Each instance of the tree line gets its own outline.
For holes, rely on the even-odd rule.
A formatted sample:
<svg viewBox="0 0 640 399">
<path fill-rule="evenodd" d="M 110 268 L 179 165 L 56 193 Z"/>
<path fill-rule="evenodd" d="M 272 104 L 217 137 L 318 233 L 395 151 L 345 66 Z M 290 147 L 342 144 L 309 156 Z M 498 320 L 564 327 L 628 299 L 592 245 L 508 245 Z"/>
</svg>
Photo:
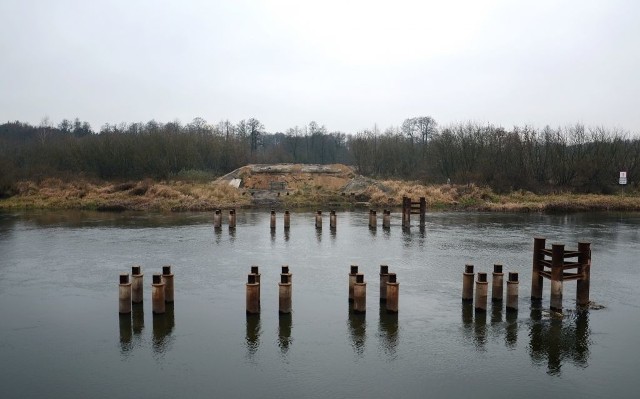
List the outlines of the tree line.
<svg viewBox="0 0 640 399">
<path fill-rule="evenodd" d="M 145 179 L 168 179 L 190 171 L 204 172 L 208 175 L 221 175 L 249 163 L 343 163 L 355 166 L 359 173 L 373 177 L 417 180 L 426 183 L 485 184 L 500 192 L 522 189 L 540 193 L 564 190 L 578 192 L 611 193 L 618 189 L 618 172 L 627 170 L 630 186 L 637 187 L 636 177 L 640 172 L 640 140 L 620 131 L 601 128 L 587 128 L 579 124 L 570 127 L 537 129 L 526 126 L 508 130 L 499 126 L 463 123 L 440 127 L 432 117 L 407 118 L 399 127 L 391 127 L 382 132 L 376 127 L 351 134 L 332 131 L 314 121 L 303 127 L 295 126 L 283 132 L 267 133 L 261 121 L 252 118 L 235 123 L 225 120 L 213 125 L 198 117 L 186 125 L 179 122 L 159 122 L 107 124 L 95 132 L 88 122 L 64 120 L 55 127 L 47 118 L 36 126 L 16 121 L 0 125 L 0 192 L 9 196 L 17 181 L 26 179 L 35 180 L 51 176 L 76 178 L 80 176 L 110 180 Z"/>
</svg>

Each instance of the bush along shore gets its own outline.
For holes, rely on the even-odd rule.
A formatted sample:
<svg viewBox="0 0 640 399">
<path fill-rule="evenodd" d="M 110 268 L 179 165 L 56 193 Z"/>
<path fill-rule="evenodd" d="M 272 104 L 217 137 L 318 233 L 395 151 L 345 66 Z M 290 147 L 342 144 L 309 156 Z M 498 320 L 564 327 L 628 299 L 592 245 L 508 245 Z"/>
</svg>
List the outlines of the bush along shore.
<svg viewBox="0 0 640 399">
<path fill-rule="evenodd" d="M 354 179 L 344 186 L 339 188 L 307 183 L 289 185 L 281 189 L 255 189 L 244 187 L 237 188 L 222 180 L 209 182 L 171 181 L 155 181 L 149 180 L 114 182 L 80 180 L 66 181 L 55 178 L 47 178 L 40 181 L 22 181 L 16 184 L 14 195 L 0 200 L 0 210 L 48 209 L 52 210 L 65 209 L 112 211 L 134 210 L 139 211 L 211 211 L 217 209 L 242 208 L 307 208 L 340 209 L 362 206 L 380 209 L 401 207 L 403 195 L 413 198 L 426 197 L 429 210 L 509 211 L 520 212 L 585 211 L 596 210 L 640 211 L 640 194 L 634 193 L 607 195 L 559 193 L 540 195 L 520 190 L 505 194 L 497 194 L 488 188 L 475 185 L 424 185 L 411 182 L 392 180 Z"/>
</svg>

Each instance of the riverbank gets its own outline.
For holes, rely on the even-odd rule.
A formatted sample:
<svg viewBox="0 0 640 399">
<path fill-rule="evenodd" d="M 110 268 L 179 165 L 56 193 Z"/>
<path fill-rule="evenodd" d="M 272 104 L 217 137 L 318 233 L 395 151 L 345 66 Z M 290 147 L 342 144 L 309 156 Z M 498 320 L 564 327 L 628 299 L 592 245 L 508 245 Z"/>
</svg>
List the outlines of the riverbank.
<svg viewBox="0 0 640 399">
<path fill-rule="evenodd" d="M 18 183 L 15 196 L 0 200 L 0 210 L 37 209 L 67 209 L 117 211 L 129 210 L 146 211 L 211 211 L 216 209 L 243 208 L 307 208 L 311 207 L 340 209 L 360 206 L 378 208 L 396 208 L 401 206 L 403 195 L 413 198 L 426 197 L 429 210 L 460 210 L 522 212 L 581 211 L 593 210 L 602 211 L 611 210 L 640 211 L 640 195 L 606 195 L 561 193 L 546 195 L 538 195 L 520 190 L 507 194 L 496 194 L 488 188 L 471 185 L 424 185 L 407 182 L 390 180 L 382 181 L 355 176 L 346 185 L 326 184 L 289 184 L 284 189 L 259 189 L 248 187 L 235 187 L 223 179 L 212 182 L 158 181 L 145 180 L 120 183 L 82 180 L 68 181 L 52 178 L 36 182 L 27 181 Z"/>
</svg>

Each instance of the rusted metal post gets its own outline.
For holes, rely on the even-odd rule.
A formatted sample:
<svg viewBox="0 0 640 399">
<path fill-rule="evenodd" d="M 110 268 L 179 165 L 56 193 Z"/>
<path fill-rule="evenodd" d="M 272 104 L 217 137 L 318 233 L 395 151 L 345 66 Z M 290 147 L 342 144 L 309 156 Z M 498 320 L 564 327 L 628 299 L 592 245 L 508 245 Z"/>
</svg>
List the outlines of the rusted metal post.
<svg viewBox="0 0 640 399">
<path fill-rule="evenodd" d="M 121 273 L 119 277 L 119 314 L 127 314 L 131 313 L 132 306 L 131 302 L 132 292 L 132 285 L 129 279 L 129 273 Z"/>
<path fill-rule="evenodd" d="M 398 313 L 399 295 L 399 284 L 395 273 L 388 273 L 387 291 L 386 310 L 390 313 Z"/>
<path fill-rule="evenodd" d="M 540 273 L 543 269 L 543 265 L 541 261 L 544 259 L 544 255 L 541 250 L 545 250 L 546 238 L 534 238 L 533 257 L 532 277 L 531 296 L 531 301 L 541 301 L 543 292 L 543 277 Z"/>
<path fill-rule="evenodd" d="M 518 312 L 518 296 L 519 288 L 518 273 L 514 272 L 508 272 L 507 291 L 507 299 L 506 308 L 507 312 Z"/>
<path fill-rule="evenodd" d="M 261 295 L 261 275 L 259 272 L 259 267 L 255 265 L 254 265 L 252 266 L 251 267 L 251 274 L 253 274 L 256 276 L 255 280 L 258 286 L 258 294 L 257 301 L 258 299 L 258 304 L 260 307 Z"/>
<path fill-rule="evenodd" d="M 165 285 L 162 281 L 162 274 L 153 274 L 152 287 L 152 312 L 155 314 L 161 314 L 165 313 Z"/>
<path fill-rule="evenodd" d="M 271 230 L 275 230 L 276 228 L 276 214 L 275 210 L 271 210 L 270 219 L 270 228 Z"/>
<path fill-rule="evenodd" d="M 356 265 L 351 265 L 350 268 L 349 278 L 348 295 L 348 299 L 351 303 L 353 301 L 354 293 L 354 285 L 356 280 L 356 276 L 358 273 L 358 266 Z"/>
<path fill-rule="evenodd" d="M 335 210 L 331 210 L 330 213 L 330 229 L 332 230 L 336 230 L 337 220 L 337 218 Z"/>
<path fill-rule="evenodd" d="M 376 228 L 377 226 L 377 220 L 376 211 L 371 209 L 370 208 L 369 215 L 369 227 L 372 228 Z"/>
<path fill-rule="evenodd" d="M 292 298 L 292 284 L 290 279 L 291 275 L 290 273 L 282 273 L 280 283 L 278 284 L 279 288 L 279 312 L 284 314 L 291 313 L 292 303 L 291 296 Z"/>
<path fill-rule="evenodd" d="M 577 280 L 577 285 L 576 298 L 578 306 L 587 306 L 590 301 L 589 297 L 590 285 L 591 250 L 590 247 L 590 243 L 586 242 L 578 242 L 578 250 L 580 253 L 578 257 L 578 262 L 580 265 L 577 272 L 581 275 L 581 278 Z"/>
<path fill-rule="evenodd" d="M 167 265 L 163 266 L 162 281 L 165 285 L 165 302 L 171 303 L 174 302 L 174 274 L 171 273 L 171 265 Z"/>
<path fill-rule="evenodd" d="M 563 290 L 563 275 L 564 253 L 564 244 L 552 244 L 552 255 L 551 278 L 551 290 L 550 309 L 558 312 L 562 312 Z"/>
<path fill-rule="evenodd" d="M 502 302 L 503 298 L 504 285 L 503 280 L 503 266 L 499 264 L 494 264 L 494 269 L 492 275 L 492 302 Z"/>
<path fill-rule="evenodd" d="M 388 265 L 380 265 L 380 302 L 385 302 L 387 297 L 387 287 L 386 283 L 388 282 L 389 274 L 388 269 Z"/>
<path fill-rule="evenodd" d="M 287 274 L 289 277 L 289 281 L 292 282 L 292 274 L 290 273 L 289 266 L 287 265 L 282 265 L 281 268 L 281 274 Z"/>
<path fill-rule="evenodd" d="M 248 274 L 248 281 L 246 285 L 246 314 L 260 314 L 260 292 L 259 294 L 260 285 L 257 281 L 257 274 Z"/>
<path fill-rule="evenodd" d="M 235 209 L 231 209 L 229 212 L 229 228 L 235 228 L 236 226 L 236 213 Z"/>
<path fill-rule="evenodd" d="M 402 227 L 405 228 L 410 226 L 411 203 L 411 199 L 405 196 L 404 195 L 402 202 Z"/>
<path fill-rule="evenodd" d="M 317 210 L 316 216 L 315 219 L 315 225 L 316 229 L 321 229 L 322 227 L 322 212 L 321 210 Z"/>
<path fill-rule="evenodd" d="M 476 312 L 486 312 L 487 308 L 487 293 L 488 289 L 487 274 L 483 272 L 479 272 L 477 275 L 476 288 L 474 305 Z"/>
<path fill-rule="evenodd" d="M 425 225 L 426 221 L 426 198 L 424 197 L 420 197 L 420 225 L 423 226 Z"/>
<path fill-rule="evenodd" d="M 132 266 L 132 295 L 131 299 L 134 304 L 143 303 L 143 275 L 141 271 L 141 266 L 137 265 Z"/>
<path fill-rule="evenodd" d="M 354 284 L 354 303 L 353 308 L 354 312 L 359 313 L 366 313 L 366 284 L 364 281 L 364 276 L 361 272 L 356 275 L 356 281 Z"/>
<path fill-rule="evenodd" d="M 284 215 L 284 229 L 288 230 L 290 227 L 290 212 L 287 210 L 285 210 Z"/>
<path fill-rule="evenodd" d="M 462 302 L 469 302 L 469 303 L 473 302 L 474 288 L 473 290 L 474 282 L 474 265 L 466 264 L 465 266 L 465 270 L 463 274 L 462 297 Z"/>
<path fill-rule="evenodd" d="M 220 228 L 221 230 L 222 222 L 222 216 L 221 211 L 220 209 L 216 209 L 214 215 L 214 228 L 219 230 Z"/>
<path fill-rule="evenodd" d="M 388 210 L 383 210 L 383 228 L 388 229 L 390 228 L 390 211 Z"/>
</svg>

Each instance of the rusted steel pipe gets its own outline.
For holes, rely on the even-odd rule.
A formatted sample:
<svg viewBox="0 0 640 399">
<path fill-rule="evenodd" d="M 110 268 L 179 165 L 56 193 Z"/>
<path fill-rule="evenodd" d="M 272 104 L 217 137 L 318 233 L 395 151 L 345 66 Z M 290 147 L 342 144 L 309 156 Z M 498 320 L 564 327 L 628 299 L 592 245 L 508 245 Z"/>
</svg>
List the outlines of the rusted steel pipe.
<svg viewBox="0 0 640 399">
<path fill-rule="evenodd" d="M 474 282 L 474 265 L 468 264 L 465 266 L 465 270 L 463 274 L 462 295 L 462 302 L 473 302 L 474 288 L 473 290 Z"/>
<path fill-rule="evenodd" d="M 214 213 L 214 228 L 217 229 L 221 229 L 222 223 L 222 216 L 221 211 L 220 209 L 216 209 Z"/>
<path fill-rule="evenodd" d="M 260 295 L 259 291 L 260 285 L 257 281 L 257 274 L 248 274 L 248 278 L 246 286 L 246 314 L 260 314 Z"/>
<path fill-rule="evenodd" d="M 259 272 L 259 267 L 255 265 L 254 265 L 252 266 L 251 267 L 251 274 L 252 274 L 256 275 L 255 280 L 258 286 L 257 292 L 258 296 L 258 304 L 260 307 L 261 295 L 261 275 Z"/>
<path fill-rule="evenodd" d="M 410 210 L 411 212 L 410 198 L 403 196 L 402 203 L 402 227 L 405 228 L 410 226 Z"/>
<path fill-rule="evenodd" d="M 518 312 L 518 300 L 519 288 L 518 273 L 514 272 L 508 272 L 507 291 L 507 299 L 506 308 L 507 312 L 513 311 Z"/>
<path fill-rule="evenodd" d="M 279 288 L 279 312 L 284 314 L 291 313 L 292 303 L 292 292 L 291 273 L 282 273 L 280 283 L 278 284 Z"/>
<path fill-rule="evenodd" d="M 503 266 L 500 264 L 494 264 L 494 269 L 492 275 L 492 302 L 502 302 L 503 298 L 504 285 L 503 280 L 504 275 L 503 274 Z"/>
<path fill-rule="evenodd" d="M 578 249 L 579 253 L 578 262 L 580 265 L 577 272 L 582 276 L 577 282 L 577 288 L 576 295 L 577 305 L 582 306 L 587 306 L 590 301 L 589 297 L 590 287 L 591 251 L 589 242 L 578 242 Z"/>
<path fill-rule="evenodd" d="M 275 210 L 271 210 L 270 219 L 270 226 L 271 230 L 275 230 L 276 228 L 276 214 Z"/>
<path fill-rule="evenodd" d="M 143 303 L 143 275 L 141 271 L 141 266 L 135 264 L 132 268 L 132 295 L 131 299 L 133 304 Z"/>
<path fill-rule="evenodd" d="M 388 229 L 390 228 L 390 211 L 388 210 L 383 210 L 383 228 Z"/>
<path fill-rule="evenodd" d="M 475 296 L 474 307 L 477 312 L 486 312 L 487 308 L 487 293 L 488 289 L 487 274 L 483 272 L 479 272 L 477 275 L 476 288 Z"/>
<path fill-rule="evenodd" d="M 545 247 L 546 239 L 537 237 L 538 238 L 534 238 L 533 257 L 532 275 L 531 298 L 532 301 L 541 301 L 543 292 L 543 276 L 539 273 L 543 270 L 543 266 L 541 262 L 544 258 L 542 251 Z"/>
<path fill-rule="evenodd" d="M 348 299 L 350 302 L 353 301 L 354 295 L 354 285 L 356 281 L 356 276 L 358 273 L 358 266 L 356 265 L 351 265 L 350 268 L 349 278 L 348 295 Z"/>
<path fill-rule="evenodd" d="M 423 226 L 425 225 L 426 221 L 426 198 L 424 197 L 420 197 L 420 225 Z"/>
<path fill-rule="evenodd" d="M 152 312 L 155 314 L 165 314 L 165 285 L 162 281 L 162 274 L 153 274 L 152 287 Z"/>
<path fill-rule="evenodd" d="M 171 273 L 171 265 L 166 265 L 161 269 L 163 270 L 162 275 L 162 281 L 165 285 L 165 302 L 170 303 L 174 303 L 174 274 Z"/>
<path fill-rule="evenodd" d="M 380 302 L 385 302 L 387 297 L 387 284 L 389 277 L 388 265 L 380 265 Z"/>
<path fill-rule="evenodd" d="M 552 244 L 551 288 L 550 309 L 560 312 L 562 311 L 563 291 L 563 275 L 564 253 L 564 244 Z"/>
<path fill-rule="evenodd" d="M 332 230 L 336 230 L 337 224 L 337 218 L 335 210 L 331 210 L 330 213 L 330 229 Z"/>
<path fill-rule="evenodd" d="M 353 295 L 354 301 L 353 308 L 354 312 L 359 313 L 366 313 L 366 284 L 364 281 L 364 275 L 361 273 L 356 273 L 356 280 L 354 284 L 354 291 Z"/>
<path fill-rule="evenodd" d="M 387 291 L 386 310 L 390 313 L 398 313 L 399 295 L 399 284 L 395 273 L 388 273 Z"/>
<path fill-rule="evenodd" d="M 235 228 L 236 226 L 236 213 L 235 209 L 231 209 L 229 212 L 229 219 L 228 224 L 229 222 L 229 228 Z"/>
<path fill-rule="evenodd" d="M 290 227 L 290 212 L 287 210 L 285 210 L 284 217 L 284 229 L 289 229 Z"/>
<path fill-rule="evenodd" d="M 132 307 L 131 299 L 132 295 L 132 285 L 129 279 L 129 273 L 121 273 L 119 277 L 119 314 L 130 314 Z"/>
<path fill-rule="evenodd" d="M 315 226 L 317 229 L 321 229 L 322 227 L 322 211 L 318 209 L 315 218 Z"/>
</svg>

